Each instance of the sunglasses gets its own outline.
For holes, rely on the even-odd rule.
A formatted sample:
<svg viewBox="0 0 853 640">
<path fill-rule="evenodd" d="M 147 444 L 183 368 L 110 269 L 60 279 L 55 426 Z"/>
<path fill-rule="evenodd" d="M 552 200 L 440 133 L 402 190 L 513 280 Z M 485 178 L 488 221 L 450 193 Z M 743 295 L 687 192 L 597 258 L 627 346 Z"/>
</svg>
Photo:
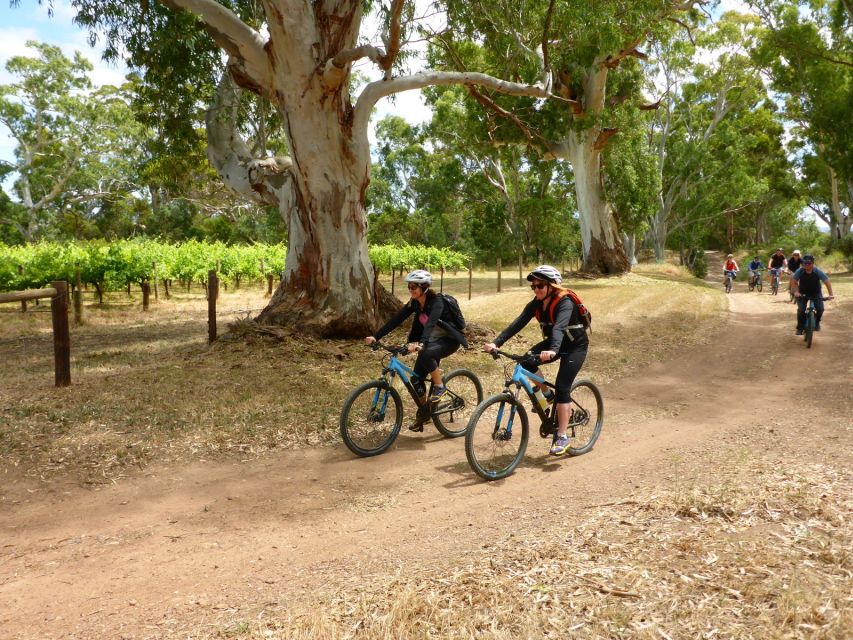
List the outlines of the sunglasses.
<svg viewBox="0 0 853 640">
<path fill-rule="evenodd" d="M 815 264 L 811 261 L 803 261 L 803 265 L 812 265 Z"/>
<path fill-rule="evenodd" d="M 409 283 L 407 286 L 408 289 L 412 291 L 416 290 L 421 288 L 419 284 L 413 283 Z"/>
<path fill-rule="evenodd" d="M 548 287 L 548 283 L 533 283 L 530 285 L 531 289 L 536 290 L 544 289 Z"/>
</svg>

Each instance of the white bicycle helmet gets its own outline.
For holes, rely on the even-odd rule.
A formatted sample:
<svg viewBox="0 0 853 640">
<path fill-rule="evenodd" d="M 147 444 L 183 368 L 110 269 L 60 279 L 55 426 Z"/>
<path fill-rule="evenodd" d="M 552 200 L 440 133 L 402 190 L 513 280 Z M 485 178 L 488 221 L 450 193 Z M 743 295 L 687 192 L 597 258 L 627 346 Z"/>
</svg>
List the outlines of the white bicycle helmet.
<svg viewBox="0 0 853 640">
<path fill-rule="evenodd" d="M 527 280 L 532 281 L 533 279 L 544 280 L 556 284 L 560 284 L 562 281 L 562 277 L 559 271 L 551 265 L 541 265 L 537 267 L 527 275 Z"/>
<path fill-rule="evenodd" d="M 430 272 L 423 270 L 414 270 L 408 274 L 405 278 L 406 282 L 413 282 L 418 284 L 422 284 L 431 285 L 432 281 L 432 275 Z"/>
</svg>

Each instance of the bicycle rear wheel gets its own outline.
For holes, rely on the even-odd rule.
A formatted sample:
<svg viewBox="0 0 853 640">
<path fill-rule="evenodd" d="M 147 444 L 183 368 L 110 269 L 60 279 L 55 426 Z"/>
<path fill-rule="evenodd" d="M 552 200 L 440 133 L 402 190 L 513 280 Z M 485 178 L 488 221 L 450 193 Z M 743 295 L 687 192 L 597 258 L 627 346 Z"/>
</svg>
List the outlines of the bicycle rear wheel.
<svg viewBox="0 0 853 640">
<path fill-rule="evenodd" d="M 343 405 L 340 418 L 340 432 L 346 446 L 355 454 L 364 457 L 378 455 L 389 448 L 398 435 L 402 424 L 403 414 L 402 400 L 400 394 L 384 380 L 372 380 L 355 388 Z"/>
<path fill-rule="evenodd" d="M 805 325 L 804 338 L 807 348 L 809 348 L 812 346 L 813 336 L 815 325 L 815 312 L 809 312 L 806 316 L 806 321 Z"/>
<path fill-rule="evenodd" d="M 569 433 L 572 437 L 571 442 L 575 445 L 569 447 L 568 454 L 572 456 L 579 456 L 591 450 L 599 437 L 603 425 L 604 413 L 603 400 L 600 392 L 591 381 L 583 379 L 574 382 L 571 389 L 572 409 L 572 415 L 569 426 Z"/>
<path fill-rule="evenodd" d="M 432 410 L 432 420 L 438 431 L 443 435 L 450 438 L 459 437 L 466 433 L 470 417 L 483 399 L 483 389 L 480 380 L 473 372 L 463 369 L 458 369 L 448 373 L 443 379 L 447 392 Z"/>
<path fill-rule="evenodd" d="M 466 435 L 465 446 L 466 456 L 472 469 L 481 477 L 489 481 L 503 478 L 511 474 L 525 455 L 529 434 L 529 423 L 525 409 L 514 397 L 506 393 L 501 393 L 486 399 L 474 410 Z"/>
</svg>

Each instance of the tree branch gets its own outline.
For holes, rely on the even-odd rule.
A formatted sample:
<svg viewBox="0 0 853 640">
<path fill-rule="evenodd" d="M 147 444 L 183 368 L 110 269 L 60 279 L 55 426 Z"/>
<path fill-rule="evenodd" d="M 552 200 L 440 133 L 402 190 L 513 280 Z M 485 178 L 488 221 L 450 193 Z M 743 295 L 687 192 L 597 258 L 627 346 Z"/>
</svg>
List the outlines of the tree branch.
<svg viewBox="0 0 853 640">
<path fill-rule="evenodd" d="M 427 71 L 412 75 L 374 81 L 366 86 L 357 101 L 355 108 L 354 131 L 366 131 L 372 109 L 381 98 L 397 93 L 431 86 L 462 85 L 482 86 L 507 95 L 536 97 L 544 99 L 557 97 L 552 94 L 540 84 L 530 85 L 505 81 L 483 73 L 469 72 Z"/>
<path fill-rule="evenodd" d="M 213 0 L 159 0 L 167 7 L 177 10 L 183 9 L 195 14 L 203 23 L 213 39 L 233 60 L 232 64 L 240 67 L 240 72 L 235 74 L 235 79 L 247 81 L 245 87 L 257 93 L 264 87 L 269 87 L 268 77 L 270 69 L 265 47 L 265 41 L 259 33 L 248 26 L 231 10 Z"/>
<path fill-rule="evenodd" d="M 394 62 L 400 50 L 401 27 L 400 20 L 404 4 L 404 0 L 393 0 L 390 11 L 391 16 L 390 21 L 388 39 L 386 46 L 389 51 L 379 59 L 379 65 L 386 73 L 386 77 L 390 77 L 390 72 Z"/>
</svg>

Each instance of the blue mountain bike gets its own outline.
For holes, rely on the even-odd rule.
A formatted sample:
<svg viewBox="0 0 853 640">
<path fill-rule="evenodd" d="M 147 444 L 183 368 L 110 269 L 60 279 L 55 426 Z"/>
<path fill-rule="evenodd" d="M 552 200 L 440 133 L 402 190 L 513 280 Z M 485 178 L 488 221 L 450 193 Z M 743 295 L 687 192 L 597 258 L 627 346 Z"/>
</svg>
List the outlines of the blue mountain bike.
<svg viewBox="0 0 853 640">
<path fill-rule="evenodd" d="M 476 374 L 466 369 L 455 369 L 442 377 L 447 391 L 436 404 L 429 402 L 429 393 L 423 395 L 416 390 L 417 376 L 412 369 L 403 364 L 398 356 L 408 355 L 407 347 L 390 347 L 376 341 L 372 346 L 373 350 L 382 349 L 388 353 L 383 357 L 383 368 L 379 378 L 365 383 L 354 389 L 344 403 L 340 417 L 340 433 L 347 447 L 355 454 L 364 457 L 374 456 L 384 452 L 391 446 L 399 434 L 403 419 L 403 406 L 401 394 L 394 384 L 401 384 L 414 400 L 417 410 L 413 431 L 421 431 L 424 423 L 431 420 L 441 434 L 450 438 L 459 437 L 465 434 L 471 414 L 483 398 L 482 384 Z"/>
<path fill-rule="evenodd" d="M 470 465 L 477 474 L 488 481 L 503 478 L 512 473 L 525 455 L 529 436 L 529 422 L 527 413 L 519 397 L 522 389 L 526 392 L 534 412 L 541 420 L 539 433 L 542 438 L 553 438 L 557 431 L 556 406 L 550 403 L 543 407 L 535 395 L 533 380 L 553 389 L 554 385 L 524 368 L 522 362 L 538 366 L 541 362 L 537 356 L 529 355 L 519 356 L 495 350 L 491 354 L 497 360 L 501 355 L 516 363 L 510 374 L 510 363 L 505 364 L 506 383 L 503 391 L 482 401 L 474 411 L 466 433 L 465 450 Z M 589 380 L 579 379 L 574 382 L 571 389 L 571 413 L 567 432 L 574 445 L 567 450 L 570 456 L 582 455 L 592 449 L 601 432 L 604 416 L 603 400 L 599 389 Z"/>
</svg>

